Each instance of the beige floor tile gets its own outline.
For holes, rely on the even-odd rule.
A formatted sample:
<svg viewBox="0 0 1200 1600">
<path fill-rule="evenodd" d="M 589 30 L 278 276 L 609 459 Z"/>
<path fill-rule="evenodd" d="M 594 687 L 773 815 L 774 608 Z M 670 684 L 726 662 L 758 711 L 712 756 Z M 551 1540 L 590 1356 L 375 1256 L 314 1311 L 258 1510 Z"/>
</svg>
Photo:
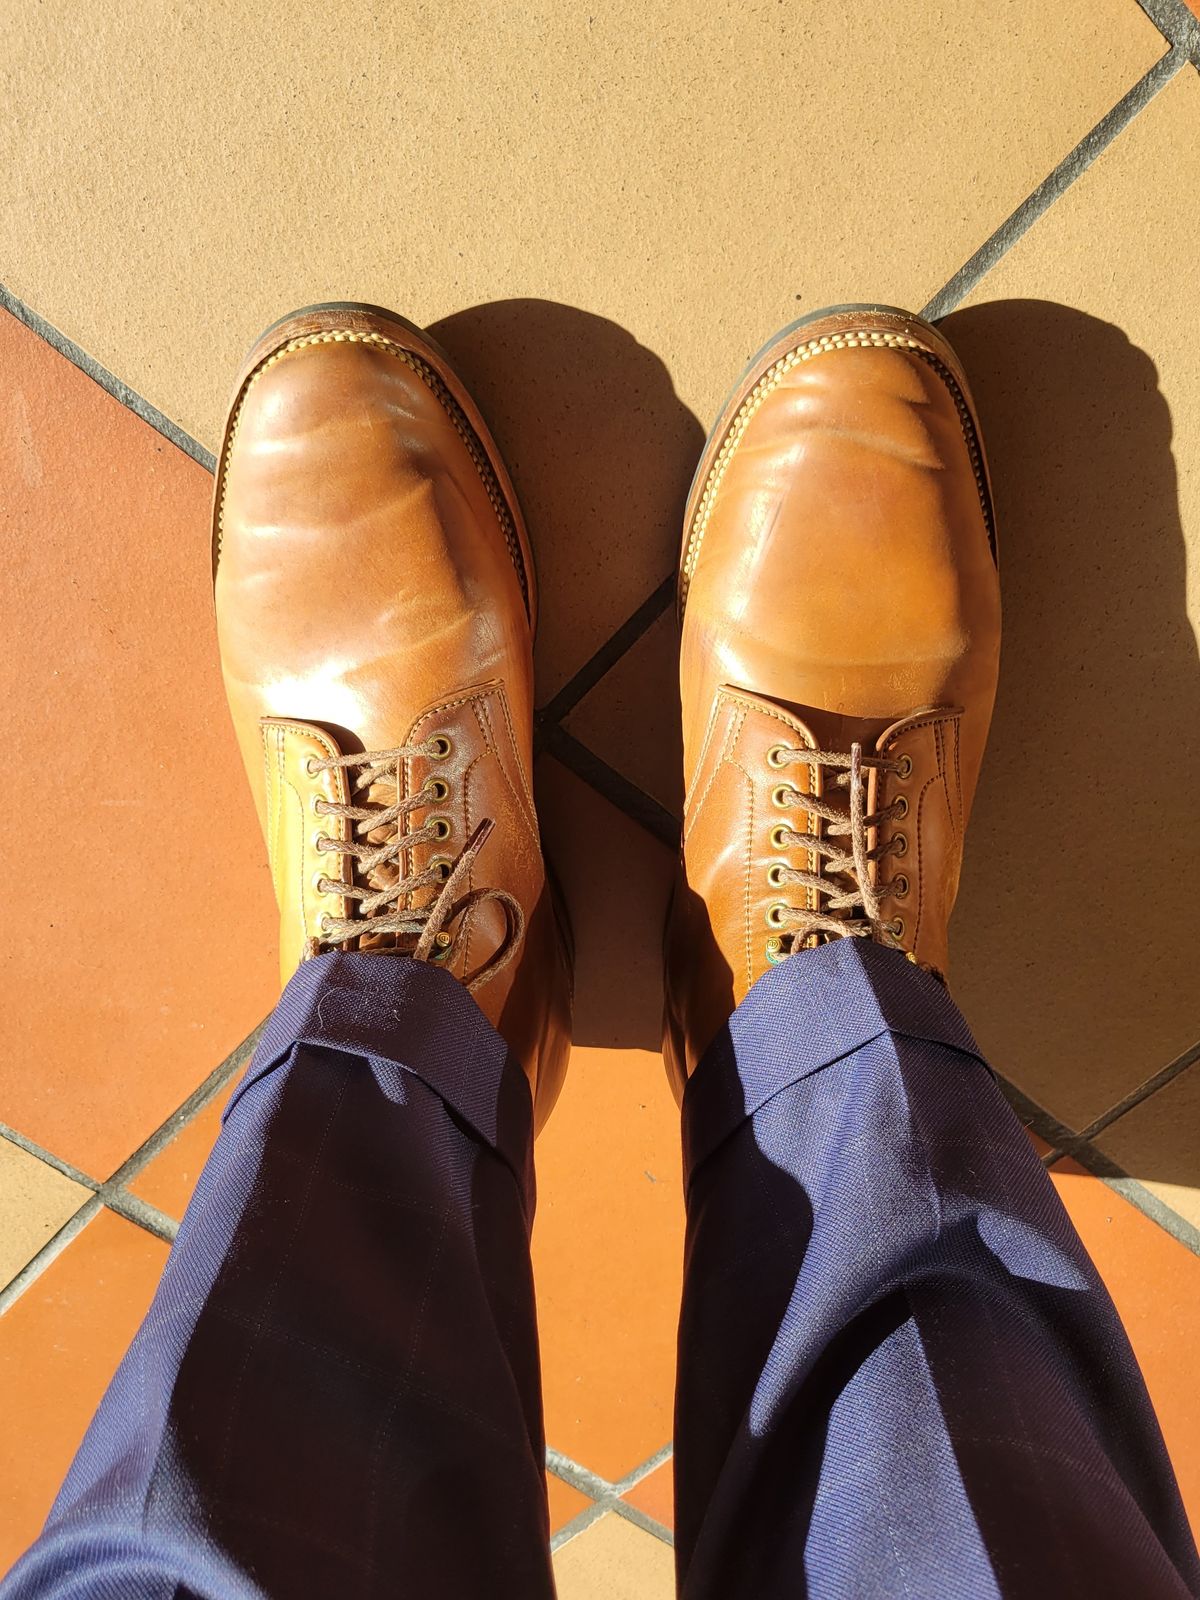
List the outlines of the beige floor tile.
<svg viewBox="0 0 1200 1600">
<path fill-rule="evenodd" d="M 341 0 L 319 11 L 253 1 L 168 9 L 152 0 L 80 8 L 69 0 L 11 0 L 0 80 L 7 114 L 0 129 L 0 223 L 9 286 L 200 439 L 213 445 L 236 361 L 260 328 L 290 306 L 341 295 L 391 303 L 423 323 L 475 305 L 534 297 L 475 320 L 471 332 L 510 340 L 483 361 L 487 388 L 512 375 L 535 400 L 527 427 L 498 427 L 527 498 L 542 467 L 574 489 L 537 504 L 533 530 L 550 599 L 543 649 L 543 683 L 559 682 L 652 587 L 672 556 L 678 532 L 658 493 L 621 474 L 598 485 L 591 463 L 616 464 L 627 447 L 669 487 L 686 477 L 699 437 L 684 408 L 708 419 L 741 364 L 776 325 L 817 304 L 862 297 L 923 304 L 1166 48 L 1133 0 L 1095 0 L 1083 30 L 1071 9 L 1022 0 L 986 7 L 897 0 L 874 6 L 720 6 L 713 0 L 622 0 L 592 9 L 546 0 L 522 7 L 452 3 L 397 9 Z M 544 392 L 527 359 L 552 338 L 559 369 Z"/>
<path fill-rule="evenodd" d="M 611 1512 L 563 1546 L 553 1558 L 559 1600 L 670 1600 L 674 1593 L 674 1553 L 668 1545 Z"/>
<path fill-rule="evenodd" d="M 1192 1225 L 1200 1229 L 1200 1149 L 1197 1142 L 1197 1130 L 1200 1125 L 1200 1064 L 1184 1071 L 1168 1085 L 1121 1118 L 1094 1141 L 1102 1151 Z"/>
<path fill-rule="evenodd" d="M 5 1287 L 90 1196 L 91 1191 L 69 1179 L 47 1164 L 6 1139 L 0 1138 L 0 1288 Z"/>
<path fill-rule="evenodd" d="M 1200 853 L 1191 847 L 1200 779 L 1200 670 L 1194 629 L 1200 618 L 1200 300 L 1196 293 L 1195 197 L 1200 190 L 1200 77 L 1185 68 L 980 284 L 970 306 L 945 322 L 975 385 L 996 482 L 1005 604 L 1005 653 L 996 719 L 970 839 L 955 935 L 955 990 L 997 1068 L 1062 1120 L 1079 1129 L 1195 1041 L 1200 929 L 1189 910 L 1200 896 Z"/>
</svg>

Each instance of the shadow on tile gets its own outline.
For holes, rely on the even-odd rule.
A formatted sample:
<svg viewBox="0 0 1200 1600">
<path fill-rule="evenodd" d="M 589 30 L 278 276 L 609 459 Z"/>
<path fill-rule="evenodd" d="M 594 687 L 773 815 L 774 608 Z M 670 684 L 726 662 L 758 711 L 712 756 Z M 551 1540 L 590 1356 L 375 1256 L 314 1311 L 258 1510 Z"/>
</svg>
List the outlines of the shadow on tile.
<svg viewBox="0 0 1200 1600">
<path fill-rule="evenodd" d="M 539 705 L 543 705 L 652 592 L 677 561 L 686 492 L 704 439 L 700 423 L 678 398 L 665 364 L 617 323 L 572 307 L 538 299 L 516 299 L 475 306 L 433 324 L 430 331 L 446 348 L 483 409 L 513 475 L 529 527 L 538 570 L 541 613 L 536 653 Z"/>
<path fill-rule="evenodd" d="M 677 397 L 667 367 L 626 330 L 602 317 L 548 300 L 514 299 L 464 309 L 431 327 L 480 402 L 515 480 L 535 548 L 541 604 L 536 658 L 539 706 L 546 703 L 654 590 L 677 563 L 685 498 L 703 440 L 701 425 Z M 661 1007 L 660 950 L 672 854 L 550 757 L 538 762 L 538 797 L 547 849 L 561 878 L 571 913 L 577 945 L 575 1035 L 578 1044 L 658 1050 Z M 637 781 L 641 768 L 628 754 L 654 742 L 682 764 L 677 681 L 673 663 L 653 672 L 607 711 L 603 758 Z"/>
<path fill-rule="evenodd" d="M 1200 855 L 1192 844 L 1200 776 L 1200 685 L 1196 641 L 1185 610 L 1186 549 L 1180 520 L 1170 412 L 1152 358 L 1115 326 L 1052 302 L 1013 300 L 980 305 L 949 316 L 942 325 L 964 359 L 980 410 L 996 488 L 1005 615 L 1004 657 L 993 731 L 971 831 L 954 934 L 955 990 L 997 1068 L 1069 1125 L 1079 1130 L 1193 1043 L 1200 1031 L 1194 974 L 1200 967 L 1200 934 L 1191 911 L 1200 896 Z M 1188 1183 L 1200 1180 L 1200 1148 L 1187 1170 L 1139 1172 L 1134 1176 Z"/>
</svg>

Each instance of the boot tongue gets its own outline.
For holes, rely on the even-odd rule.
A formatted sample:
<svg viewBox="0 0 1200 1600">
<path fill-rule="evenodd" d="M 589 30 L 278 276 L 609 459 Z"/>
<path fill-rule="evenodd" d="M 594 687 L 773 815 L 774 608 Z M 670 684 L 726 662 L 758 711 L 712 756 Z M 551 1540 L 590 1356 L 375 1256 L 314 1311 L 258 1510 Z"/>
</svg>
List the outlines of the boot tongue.
<svg viewBox="0 0 1200 1600">
<path fill-rule="evenodd" d="M 393 774 L 382 774 L 356 797 L 355 803 L 367 808 L 385 809 L 394 805 L 398 797 L 398 785 Z M 393 861 L 387 861 L 372 869 L 363 880 L 370 888 L 380 890 L 390 888 L 399 878 L 399 865 Z M 399 823 L 394 822 L 381 827 L 373 828 L 358 836 L 363 842 L 377 847 L 386 844 L 396 833 Z"/>
<path fill-rule="evenodd" d="M 878 739 L 890 730 L 888 719 L 850 717 L 837 712 L 771 697 L 739 688 L 735 691 L 740 697 L 758 704 L 772 715 L 782 714 L 806 736 L 804 741 L 812 748 L 848 752 L 853 743 L 860 743 L 865 750 L 874 750 Z"/>
</svg>

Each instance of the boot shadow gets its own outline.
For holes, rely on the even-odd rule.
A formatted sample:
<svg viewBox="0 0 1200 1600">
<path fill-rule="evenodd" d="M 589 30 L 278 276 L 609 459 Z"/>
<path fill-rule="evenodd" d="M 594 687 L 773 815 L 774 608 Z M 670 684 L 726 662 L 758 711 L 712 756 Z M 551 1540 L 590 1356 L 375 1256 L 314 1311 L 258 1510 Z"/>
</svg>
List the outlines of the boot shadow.
<svg viewBox="0 0 1200 1600">
<path fill-rule="evenodd" d="M 1192 843 L 1200 769 L 1200 685 L 1196 640 L 1186 612 L 1186 552 L 1179 510 L 1170 413 L 1152 359 L 1116 327 L 1060 304 L 1028 300 L 983 304 L 946 317 L 943 328 L 963 358 L 980 410 L 997 495 L 1004 616 L 1003 660 L 994 724 L 970 833 L 953 939 L 953 987 L 995 1068 L 1070 1128 L 1080 1131 L 1196 1041 L 1200 937 L 1192 911 L 1200 891 L 1200 854 Z M 1199 1147 L 1191 1157 L 1171 1156 L 1143 1177 L 1200 1185 Z"/>
<path fill-rule="evenodd" d="M 617 323 L 573 307 L 539 299 L 514 299 L 466 308 L 431 326 L 479 403 L 514 479 L 533 545 L 540 595 L 540 617 L 535 652 L 538 706 L 544 707 L 676 566 L 687 490 L 704 439 L 701 424 L 677 396 L 665 364 Z M 576 943 L 575 1039 L 578 1044 L 658 1050 L 661 1024 L 661 939 L 673 866 L 673 854 L 551 755 L 538 757 L 535 781 L 545 847 L 564 891 Z M 637 784 L 645 771 L 682 773 L 677 654 L 667 619 L 655 626 L 603 686 L 603 741 L 586 739 L 597 755 Z"/>
</svg>

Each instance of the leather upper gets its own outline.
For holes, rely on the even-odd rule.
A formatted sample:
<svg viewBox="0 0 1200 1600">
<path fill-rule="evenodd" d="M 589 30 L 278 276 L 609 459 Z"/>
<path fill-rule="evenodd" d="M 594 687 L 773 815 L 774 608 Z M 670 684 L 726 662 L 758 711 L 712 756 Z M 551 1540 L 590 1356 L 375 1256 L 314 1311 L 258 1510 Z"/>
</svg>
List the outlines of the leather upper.
<svg viewBox="0 0 1200 1600">
<path fill-rule="evenodd" d="M 525 939 L 517 959 L 475 991 L 475 998 L 515 1051 L 535 1085 L 539 1122 L 557 1094 L 569 1041 L 569 965 L 543 862 L 531 791 L 533 574 L 514 494 L 481 418 L 436 346 L 398 319 L 364 311 L 325 311 L 288 318 L 253 354 L 232 409 L 217 480 L 214 520 L 215 588 L 222 664 L 231 711 L 269 851 L 281 920 L 281 971 L 285 982 L 326 920 L 353 917 L 355 902 L 336 888 L 353 881 L 353 860 L 328 849 L 328 840 L 349 838 L 353 823 L 325 808 L 331 803 L 380 805 L 423 796 L 400 822 L 406 832 L 437 832 L 401 856 L 406 877 L 453 861 L 483 817 L 497 824 L 471 869 L 471 882 L 509 893 L 526 913 Z M 505 926 L 502 906 L 482 900 L 464 912 L 469 924 L 453 964 L 460 977 L 477 971 L 499 947 Z M 334 756 L 411 748 L 393 776 L 354 797 L 354 770 L 316 765 Z M 428 902 L 438 891 L 426 886 L 411 899 Z"/>
<path fill-rule="evenodd" d="M 702 457 L 686 518 L 681 579 L 681 687 L 686 791 L 683 857 L 669 932 L 665 1048 L 678 1083 L 771 959 L 772 907 L 788 900 L 818 910 L 821 896 L 769 882 L 773 864 L 821 872 L 821 856 L 780 843 L 779 826 L 823 835 L 830 824 L 802 808 L 802 795 L 828 790 L 832 774 L 821 766 L 771 765 L 775 747 L 847 752 L 854 742 L 886 764 L 867 769 L 867 810 L 895 812 L 869 831 L 873 884 L 896 887 L 880 904 L 890 939 L 942 974 L 948 965 L 947 924 L 957 889 L 964 834 L 987 736 L 998 671 L 1000 608 L 993 522 L 983 453 L 964 377 L 949 346 L 931 327 L 901 313 L 841 312 L 782 335 L 758 358 L 730 399 Z"/>
</svg>

